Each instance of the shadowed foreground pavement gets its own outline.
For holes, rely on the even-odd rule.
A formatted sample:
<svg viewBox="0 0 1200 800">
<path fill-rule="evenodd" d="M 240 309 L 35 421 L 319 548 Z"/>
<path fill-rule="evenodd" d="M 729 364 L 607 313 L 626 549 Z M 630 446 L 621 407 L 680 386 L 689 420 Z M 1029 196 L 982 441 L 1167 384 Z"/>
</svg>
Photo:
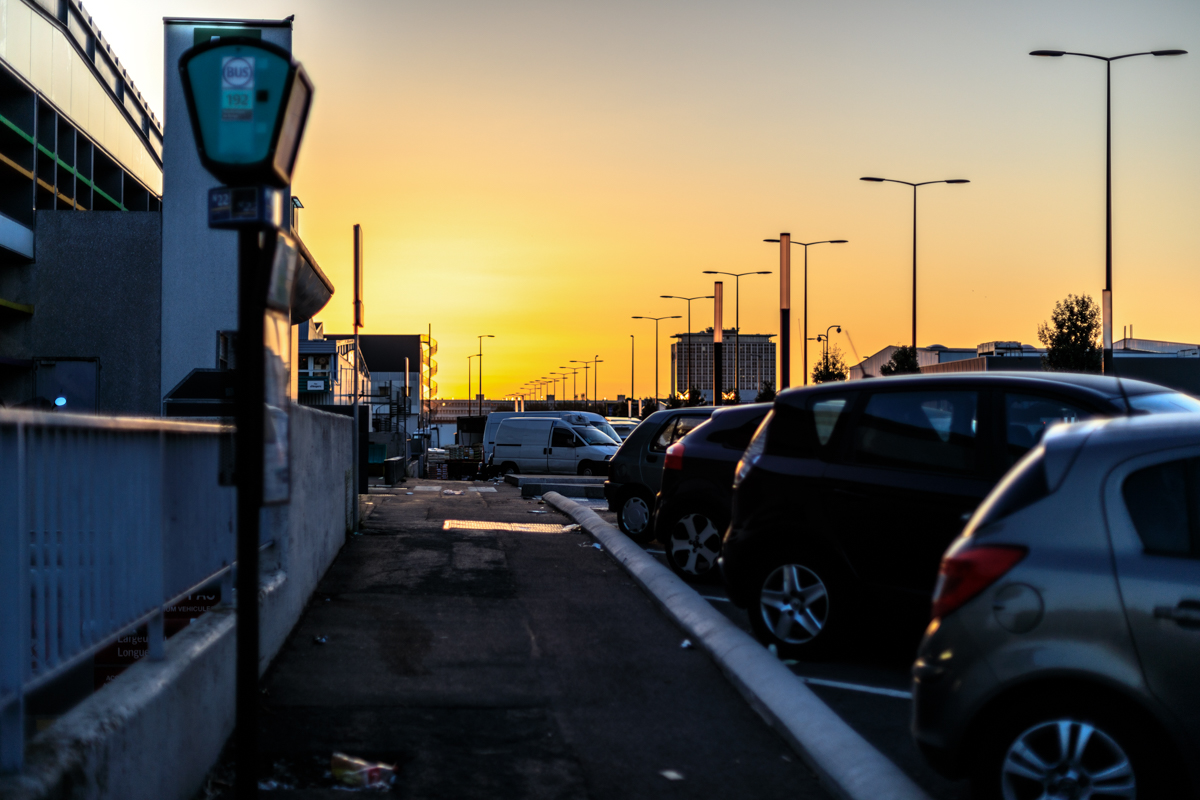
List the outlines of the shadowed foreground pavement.
<svg viewBox="0 0 1200 800">
<path fill-rule="evenodd" d="M 746 798 L 826 798 L 812 774 L 737 694 L 702 651 L 681 648 L 682 634 L 630 580 L 619 566 L 582 534 L 443 529 L 445 520 L 565 524 L 571 521 L 546 506 L 522 499 L 515 487 L 500 485 L 495 492 L 469 492 L 467 488 L 493 485 L 411 480 L 389 494 L 372 496 L 376 507 L 324 577 L 298 626 L 264 679 L 261 777 L 295 787 L 293 791 L 263 792 L 263 797 L 344 798 L 325 774 L 333 750 L 398 765 L 393 794 L 407 798 Z M 415 490 L 421 484 L 463 491 L 461 496 Z M 207 796 L 224 796 L 220 782 L 211 782 Z M 229 772 L 224 764 L 213 772 L 218 780 Z M 672 780 L 660 774 L 669 770 L 683 777 Z"/>
</svg>

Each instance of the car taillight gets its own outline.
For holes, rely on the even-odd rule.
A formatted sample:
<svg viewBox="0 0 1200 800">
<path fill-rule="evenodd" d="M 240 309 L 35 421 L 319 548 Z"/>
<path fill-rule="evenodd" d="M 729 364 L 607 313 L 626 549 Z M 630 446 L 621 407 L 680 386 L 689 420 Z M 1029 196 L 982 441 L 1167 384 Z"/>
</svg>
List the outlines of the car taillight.
<svg viewBox="0 0 1200 800">
<path fill-rule="evenodd" d="M 937 583 L 932 602 L 932 618 L 941 619 L 960 608 L 1013 568 L 1028 553 L 1027 548 L 1019 546 L 980 546 L 949 554 L 942 559 Z"/>
<path fill-rule="evenodd" d="M 666 449 L 663 470 L 681 470 L 683 465 L 684 447 L 683 442 L 677 442 Z"/>
</svg>

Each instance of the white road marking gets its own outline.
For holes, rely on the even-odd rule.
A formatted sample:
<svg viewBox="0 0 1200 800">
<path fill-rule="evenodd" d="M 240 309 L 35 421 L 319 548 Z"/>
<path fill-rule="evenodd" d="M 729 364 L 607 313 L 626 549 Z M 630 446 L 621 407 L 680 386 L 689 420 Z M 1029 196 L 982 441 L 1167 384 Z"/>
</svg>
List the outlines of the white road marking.
<svg viewBox="0 0 1200 800">
<path fill-rule="evenodd" d="M 493 487 L 469 487 L 467 491 L 474 492 L 489 492 L 493 493 L 497 492 L 497 489 Z"/>
<path fill-rule="evenodd" d="M 462 520 L 444 520 L 443 530 L 486 530 L 535 533 L 562 533 L 564 528 L 561 524 L 539 523 L 520 523 Z"/>
<path fill-rule="evenodd" d="M 799 676 L 805 684 L 846 690 L 908 700 L 912 700 L 912 693 L 906 691 L 882 688 L 809 677 Z"/>
<path fill-rule="evenodd" d="M 443 487 L 439 486 L 423 485 L 418 485 L 413 488 L 417 491 L 434 492 L 441 492 Z"/>
<path fill-rule="evenodd" d="M 732 602 L 729 598 L 725 597 L 713 596 L 702 596 L 701 597 L 706 600 L 710 601 L 727 602 Z"/>
</svg>

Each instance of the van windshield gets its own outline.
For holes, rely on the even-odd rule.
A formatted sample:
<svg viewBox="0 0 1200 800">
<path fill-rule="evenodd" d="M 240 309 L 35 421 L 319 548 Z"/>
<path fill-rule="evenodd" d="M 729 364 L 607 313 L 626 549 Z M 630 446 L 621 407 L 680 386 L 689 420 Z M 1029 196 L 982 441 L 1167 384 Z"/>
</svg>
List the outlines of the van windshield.
<svg viewBox="0 0 1200 800">
<path fill-rule="evenodd" d="M 618 444 L 620 440 L 614 436 L 610 436 L 601 430 L 598 425 L 594 427 L 577 426 L 572 429 L 588 444 L 595 445 L 611 445 Z"/>
<path fill-rule="evenodd" d="M 602 420 L 600 421 L 589 421 L 589 425 L 600 430 L 601 431 L 616 443 L 620 443 L 621 439 L 619 435 L 607 421 L 608 420 Z"/>
</svg>

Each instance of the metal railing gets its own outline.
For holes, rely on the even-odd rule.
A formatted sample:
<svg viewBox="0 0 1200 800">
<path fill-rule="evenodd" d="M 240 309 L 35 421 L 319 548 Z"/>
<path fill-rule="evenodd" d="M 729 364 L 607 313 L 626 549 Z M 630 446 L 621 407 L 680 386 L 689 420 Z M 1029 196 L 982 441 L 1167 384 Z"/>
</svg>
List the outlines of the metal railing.
<svg viewBox="0 0 1200 800">
<path fill-rule="evenodd" d="M 0 772 L 22 768 L 25 731 L 24 698 L 139 626 L 147 625 L 149 659 L 164 658 L 163 610 L 229 572 L 235 556 L 235 490 L 218 480 L 224 462 L 222 437 L 231 442 L 231 428 L 210 424 L 0 410 Z"/>
</svg>

